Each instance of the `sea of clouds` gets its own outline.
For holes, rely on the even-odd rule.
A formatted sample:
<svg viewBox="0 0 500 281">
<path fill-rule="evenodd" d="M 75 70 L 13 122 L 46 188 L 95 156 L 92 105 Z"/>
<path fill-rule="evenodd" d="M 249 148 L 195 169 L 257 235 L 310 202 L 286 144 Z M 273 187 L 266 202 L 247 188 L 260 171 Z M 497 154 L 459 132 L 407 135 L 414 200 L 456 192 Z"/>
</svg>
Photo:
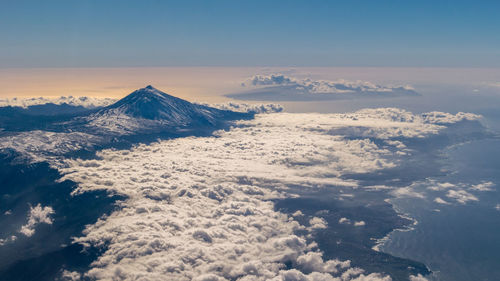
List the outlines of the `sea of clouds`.
<svg viewBox="0 0 500 281">
<path fill-rule="evenodd" d="M 432 113 L 417 115 L 400 109 L 387 108 L 383 109 L 368 109 L 346 114 L 258 114 L 254 120 L 240 121 L 230 130 L 216 132 L 212 137 L 192 137 L 161 141 L 148 145 L 139 145 L 130 150 L 109 149 L 98 152 L 96 160 L 67 159 L 57 165 L 66 179 L 77 182 L 79 186 L 74 193 L 102 190 L 126 196 L 116 211 L 87 227 L 81 237 L 75 237 L 74 242 L 89 246 L 107 247 L 105 251 L 93 264 L 88 272 L 63 272 L 63 278 L 70 279 L 85 276 L 102 280 L 291 280 L 371 280 L 392 280 L 389 276 L 375 273 L 365 274 L 363 269 L 351 266 L 349 261 L 325 260 L 311 237 L 314 232 L 326 227 L 326 221 L 318 217 L 310 217 L 307 225 L 301 225 L 291 216 L 275 210 L 272 200 L 296 195 L 288 191 L 290 185 L 308 188 L 328 187 L 359 188 L 361 183 L 342 177 L 348 174 L 373 172 L 395 167 L 413 152 L 405 146 L 405 141 L 439 134 L 450 123 L 479 119 L 478 115 Z M 352 222 L 347 219 L 343 221 L 356 227 L 364 227 L 365 221 Z M 411 276 L 411 280 L 426 280 L 421 276 Z M 487 183 L 476 188 L 489 188 Z"/>
<path fill-rule="evenodd" d="M 256 114 L 254 119 L 235 122 L 230 129 L 217 131 L 210 137 L 188 137 L 158 141 L 149 145 L 141 144 L 125 150 L 109 149 L 98 151 L 95 159 L 62 158 L 65 153 L 89 147 L 100 141 L 99 137 L 79 132 L 57 133 L 38 130 L 0 137 L 0 148 L 15 150 L 34 162 L 47 161 L 63 175 L 62 180 L 71 180 L 79 184 L 72 194 L 101 190 L 126 197 L 111 214 L 100 218 L 95 224 L 88 225 L 80 237 L 74 237 L 74 242 L 86 246 L 103 247 L 104 251 L 86 272 L 62 271 L 62 280 L 78 280 L 83 277 L 107 280 L 279 280 L 389 281 L 391 277 L 378 273 L 366 273 L 363 269 L 351 266 L 350 260 L 326 260 L 313 238 L 314 233 L 329 226 L 322 217 L 312 216 L 300 223 L 295 219 L 302 213 L 289 215 L 276 210 L 272 200 L 297 196 L 290 188 L 299 186 L 304 189 L 331 188 L 361 188 L 384 192 L 394 197 L 434 198 L 435 204 L 465 204 L 478 200 L 474 193 L 492 190 L 493 183 L 485 181 L 474 185 L 440 183 L 430 184 L 427 194 L 416 188 L 419 182 L 403 187 L 367 186 L 345 175 L 372 173 L 397 167 L 416 153 L 408 144 L 414 140 L 438 136 L 455 123 L 479 120 L 481 116 L 465 113 L 452 114 L 439 112 L 416 114 L 397 108 L 365 109 L 350 113 L 334 114 L 305 113 L 301 114 L 282 113 L 279 105 L 255 106 L 236 105 L 243 111 L 259 113 L 279 112 L 270 114 Z M 53 224 L 51 206 L 38 205 L 31 207 L 25 223 L 15 235 L 33 236 L 38 224 Z M 362 229 L 367 222 L 341 218 L 339 223 Z M 412 281 L 427 280 L 420 276 L 409 276 Z M 219 106 L 225 109 L 236 108 L 233 103 Z M 4 237 L 0 244 L 13 243 L 12 239 Z"/>
</svg>

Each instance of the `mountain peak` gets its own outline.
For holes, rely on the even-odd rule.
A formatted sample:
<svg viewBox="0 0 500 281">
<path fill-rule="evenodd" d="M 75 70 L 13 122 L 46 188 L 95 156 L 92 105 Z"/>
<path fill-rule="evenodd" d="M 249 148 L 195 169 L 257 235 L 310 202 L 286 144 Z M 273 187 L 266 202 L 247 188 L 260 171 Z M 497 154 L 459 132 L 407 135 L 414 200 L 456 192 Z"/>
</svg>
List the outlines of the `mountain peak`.
<svg viewBox="0 0 500 281">
<path fill-rule="evenodd" d="M 170 96 L 169 95 L 157 89 L 151 85 L 147 85 L 146 87 L 138 89 L 131 93 L 129 96 L 144 94 L 154 94 L 166 97 Z"/>
<path fill-rule="evenodd" d="M 164 93 L 151 85 L 147 85 L 146 87 L 142 88 L 139 89 L 134 92 L 138 92 L 143 91 L 155 92 L 159 92 Z"/>
<path fill-rule="evenodd" d="M 203 105 L 190 103 L 190 102 L 170 95 L 159 90 L 150 85 L 146 87 L 136 90 L 118 101 L 90 115 L 85 119 L 89 127 L 98 132 L 104 134 L 108 133 L 115 134 L 138 134 L 142 132 L 159 132 L 163 130 L 171 131 L 181 128 L 197 129 L 204 130 L 208 128 L 212 129 L 217 126 L 226 126 L 227 121 L 252 118 L 254 114 L 248 113 L 244 113 L 222 110 Z"/>
<path fill-rule="evenodd" d="M 130 116 L 148 119 L 162 120 L 174 118 L 178 115 L 183 115 L 178 111 L 188 111 L 197 110 L 196 106 L 187 101 L 181 99 L 167 94 L 157 89 L 150 85 L 146 86 L 146 87 L 136 90 L 122 99 L 107 107 Z"/>
<path fill-rule="evenodd" d="M 172 96 L 157 89 L 150 85 L 144 88 L 138 89 L 115 103 L 100 110 L 96 116 L 110 120 L 114 120 L 115 116 L 124 115 L 135 118 L 154 120 L 160 124 L 172 126 L 200 126 L 213 125 L 228 120 L 232 120 L 247 117 L 247 114 L 237 113 L 229 111 L 225 111 L 202 105 L 194 104 L 182 99 Z"/>
</svg>

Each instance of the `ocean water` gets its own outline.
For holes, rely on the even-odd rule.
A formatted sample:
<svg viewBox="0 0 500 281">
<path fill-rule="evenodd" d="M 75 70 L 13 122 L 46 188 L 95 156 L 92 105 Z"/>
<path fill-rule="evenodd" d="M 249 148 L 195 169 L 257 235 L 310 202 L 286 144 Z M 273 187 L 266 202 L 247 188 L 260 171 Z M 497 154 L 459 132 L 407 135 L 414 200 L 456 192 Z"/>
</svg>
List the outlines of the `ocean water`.
<svg viewBox="0 0 500 281">
<path fill-rule="evenodd" d="M 446 149 L 443 164 L 449 172 L 445 176 L 425 181 L 417 185 L 415 189 L 424 194 L 426 198 L 422 199 L 412 198 L 390 200 L 396 209 L 407 214 L 419 222 L 412 231 L 395 231 L 390 234 L 389 238 L 380 249 L 384 252 L 400 257 L 412 259 L 426 264 L 433 273 L 429 278 L 430 280 L 451 281 L 489 281 L 500 280 L 500 146 L 500 139 L 487 139 L 467 143 L 451 147 Z M 446 183 L 461 184 L 464 190 L 476 196 L 479 201 L 467 201 L 466 204 L 461 204 L 446 197 L 446 191 L 434 191 L 428 188 L 436 187 L 436 183 Z M 490 191 L 472 191 L 465 188 L 483 181 L 490 181 L 495 184 Z M 440 204 L 433 201 L 437 196 L 453 204 Z"/>
</svg>

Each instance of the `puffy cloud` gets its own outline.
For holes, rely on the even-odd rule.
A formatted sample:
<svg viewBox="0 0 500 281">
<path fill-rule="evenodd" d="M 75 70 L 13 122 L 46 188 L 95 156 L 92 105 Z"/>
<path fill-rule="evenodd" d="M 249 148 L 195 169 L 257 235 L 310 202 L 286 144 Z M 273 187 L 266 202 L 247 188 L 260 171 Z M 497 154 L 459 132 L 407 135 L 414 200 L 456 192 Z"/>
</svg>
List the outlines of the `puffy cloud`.
<svg viewBox="0 0 500 281">
<path fill-rule="evenodd" d="M 452 203 L 442 198 L 443 195 L 461 204 L 465 204 L 472 201 L 479 201 L 478 197 L 470 192 L 482 192 L 493 191 L 492 187 L 496 185 L 490 181 L 483 181 L 477 184 L 466 183 L 462 182 L 439 182 L 433 179 L 428 179 L 421 182 L 415 182 L 411 186 L 398 190 L 392 192 L 399 197 L 414 197 L 425 198 L 426 196 L 425 189 L 431 191 L 435 197 L 433 201 L 439 204 L 448 205 Z M 423 189 L 418 187 L 426 187 Z"/>
<path fill-rule="evenodd" d="M 429 281 L 429 280 L 420 274 L 416 275 L 417 276 L 413 275 L 410 275 L 409 277 L 410 281 Z"/>
<path fill-rule="evenodd" d="M 380 274 L 374 273 L 367 275 L 362 274 L 362 270 L 358 269 L 353 270 L 349 270 L 347 274 L 341 275 L 343 277 L 337 278 L 325 273 L 313 272 L 309 274 L 305 274 L 297 270 L 293 269 L 292 270 L 280 271 L 279 276 L 278 276 L 270 280 L 275 281 L 345 281 L 349 280 L 356 281 L 392 281 L 391 277 L 387 276 L 384 276 Z"/>
<path fill-rule="evenodd" d="M 302 273 L 308 274 L 313 272 L 326 273 L 336 273 L 350 267 L 350 261 L 329 260 L 325 262 L 322 257 L 322 254 L 318 252 L 309 252 L 302 255 L 297 258 L 296 263 L 296 267 L 301 270 Z"/>
<path fill-rule="evenodd" d="M 269 75 L 256 75 L 250 78 L 241 85 L 248 86 L 272 86 L 276 85 L 285 86 L 294 86 L 306 89 L 308 93 L 317 94 L 331 94 L 348 93 L 371 92 L 391 92 L 395 89 L 404 89 L 410 91 L 414 89 L 409 86 L 402 86 L 396 87 L 376 85 L 376 84 L 366 81 L 349 81 L 341 79 L 335 81 L 303 79 L 302 80 L 280 74 L 273 74 Z"/>
<path fill-rule="evenodd" d="M 82 280 L 82 274 L 74 271 L 63 270 L 57 280 L 64 281 L 77 281 Z"/>
<path fill-rule="evenodd" d="M 316 217 L 314 217 L 309 220 L 310 228 L 315 229 L 322 229 L 327 228 L 327 222 L 322 218 Z"/>
<path fill-rule="evenodd" d="M 355 223 L 354 221 L 354 226 L 364 226 L 367 224 L 363 221 L 356 221 Z"/>
<path fill-rule="evenodd" d="M 87 108 L 93 108 L 105 106 L 109 105 L 117 101 L 115 100 L 117 99 L 107 98 L 87 97 L 83 96 L 79 97 L 69 96 L 60 96 L 62 97 L 48 98 L 44 97 L 26 98 L 8 98 L 0 99 L 0 106 L 15 106 L 24 108 L 35 105 L 39 105 L 46 104 L 50 103 L 59 105 L 62 104 L 66 104 L 74 106 L 81 106 Z"/>
<path fill-rule="evenodd" d="M 471 121 L 478 120 L 482 118 L 482 116 L 476 114 L 470 113 L 459 112 L 456 114 L 447 113 L 441 112 L 430 112 L 428 113 L 423 113 L 422 116 L 425 122 L 436 124 L 447 124 L 456 123 L 467 120 L 467 121 Z"/>
<path fill-rule="evenodd" d="M 301 212 L 303 211 L 298 210 L 292 214 L 292 216 L 296 217 L 300 217 L 305 215 Z"/>
<path fill-rule="evenodd" d="M 458 202 L 462 204 L 466 204 L 469 201 L 478 201 L 478 198 L 475 196 L 464 190 L 460 189 L 458 190 L 448 190 L 447 194 L 445 195 L 448 197 L 454 199 Z"/>
<path fill-rule="evenodd" d="M 425 195 L 421 192 L 416 191 L 413 187 L 409 186 L 408 187 L 404 187 L 395 189 L 396 190 L 391 191 L 391 195 L 398 198 L 425 198 Z"/>
<path fill-rule="evenodd" d="M 325 100 L 350 97 L 377 96 L 412 95 L 413 96 L 418 95 L 411 86 L 383 86 L 365 81 L 349 81 L 341 79 L 335 81 L 304 79 L 298 79 L 280 74 L 272 74 L 270 75 L 256 75 L 243 82 L 241 86 L 253 88 L 249 91 L 230 95 L 227 96 L 239 99 L 258 100 Z"/>
<path fill-rule="evenodd" d="M 107 149 L 97 153 L 97 160 L 67 159 L 55 166 L 66 176 L 61 180 L 70 179 L 80 184 L 74 193 L 102 190 L 126 196 L 114 212 L 86 228 L 82 236 L 75 238 L 75 243 L 107 247 L 85 275 L 100 280 L 122 279 L 161 280 L 167 279 L 190 280 L 196 277 L 202 280 L 314 280 L 391 280 L 386 276 L 375 274 L 364 275 L 361 269 L 341 266 L 348 261 L 324 260 L 320 253 L 313 252 L 316 243 L 308 240 L 308 228 L 299 224 L 295 218 L 277 211 L 271 199 L 289 196 L 289 186 L 299 185 L 304 188 L 333 187 L 357 188 L 358 182 L 345 176 L 360 173 L 369 173 L 396 167 L 405 156 L 396 152 L 407 149 L 404 143 L 407 138 L 421 138 L 438 133 L 447 126 L 428 123 L 422 117 L 400 109 L 389 108 L 385 109 L 370 109 L 344 114 L 259 114 L 252 120 L 238 121 L 229 131 L 219 131 L 210 137 L 192 137 L 160 141 L 149 145 L 139 145 L 130 150 Z M 309 224 L 323 227 L 327 224 L 320 218 L 312 218 Z M 50 143 L 55 141 L 40 131 L 41 143 Z M 17 146 L 37 155 L 35 149 L 27 150 L 27 144 Z M 284 264 L 292 264 L 295 269 L 286 271 Z M 17 143 L 8 138 L 5 145 Z M 60 150 L 61 143 L 53 149 Z"/>
<path fill-rule="evenodd" d="M 26 224 L 22 226 L 19 232 L 29 237 L 35 233 L 35 229 L 38 224 L 52 224 L 54 220 L 50 217 L 55 213 L 51 206 L 47 206 L 43 207 L 41 204 L 37 204 L 35 207 L 31 207 L 28 215 L 28 219 Z"/>
<path fill-rule="evenodd" d="M 284 113 L 259 115 L 253 120 L 241 121 L 229 131 L 219 131 L 212 137 L 193 137 L 162 141 L 148 145 L 140 145 L 130 150 L 105 150 L 98 152 L 95 160 L 68 159 L 59 167 L 66 177 L 79 183 L 78 192 L 101 189 L 127 196 L 118 210 L 87 227 L 83 236 L 74 240 L 85 245 L 107 245 L 106 250 L 92 265 L 86 276 L 98 279 L 111 279 L 115 278 L 152 280 L 163 279 L 189 280 L 195 277 L 207 280 L 227 279 L 260 280 L 300 278 L 307 280 L 390 280 L 386 277 L 375 274 L 364 275 L 361 269 L 344 267 L 348 261 L 324 260 L 320 253 L 312 252 L 313 246 L 302 234 L 305 228 L 292 217 L 278 212 L 270 199 L 288 196 L 288 185 L 299 185 L 304 187 L 333 186 L 356 187 L 357 181 L 341 178 L 345 174 L 368 173 L 397 166 L 398 155 L 393 153 L 403 146 L 398 142 L 378 144 L 364 135 L 387 140 L 404 136 L 422 137 L 439 132 L 441 127 L 421 122 L 419 118 L 404 111 L 384 110 L 367 110 L 349 114 L 290 114 Z M 312 217 L 308 223 L 315 229 L 326 227 L 326 223 L 322 218 Z M 364 128 L 356 132 L 341 129 L 354 126 Z M 284 263 L 293 263 L 295 270 L 284 270 Z"/>
<path fill-rule="evenodd" d="M 172 142 L 181 147 L 180 143 L 188 144 L 185 149 L 203 151 L 215 145 L 219 151 L 214 152 L 216 159 L 229 154 L 233 157 L 239 157 L 235 160 L 235 167 L 241 167 L 241 162 L 246 162 L 253 167 L 252 171 L 238 170 L 233 172 L 241 176 L 253 175 L 258 176 L 265 175 L 280 181 L 292 183 L 297 182 L 303 183 L 307 186 L 313 184 L 337 184 L 353 186 L 354 182 L 336 177 L 345 173 L 364 173 L 396 166 L 394 151 L 380 147 L 368 138 L 362 137 L 367 135 L 384 139 L 392 137 L 409 136 L 423 137 L 427 134 L 435 134 L 440 129 L 432 125 L 403 122 L 388 120 L 384 117 L 377 116 L 375 112 L 360 112 L 351 114 L 289 114 L 285 113 L 256 116 L 255 120 L 238 122 L 238 126 L 227 132 L 216 132 L 217 137 L 201 141 L 195 138 L 186 138 Z M 355 126 L 361 129 L 355 132 L 351 132 L 346 129 Z M 228 171 L 233 171 L 234 167 L 228 167 Z M 362 139 L 353 138 L 357 136 Z"/>
<path fill-rule="evenodd" d="M 203 105 L 208 106 L 223 110 L 228 110 L 238 112 L 244 112 L 260 114 L 261 113 L 276 113 L 281 112 L 285 109 L 282 105 L 269 103 L 270 104 L 252 104 L 244 103 L 226 102 L 228 103 L 216 104 L 200 104 Z"/>
<path fill-rule="evenodd" d="M 351 222 L 351 220 L 347 218 L 343 217 L 339 219 L 338 223 L 341 224 L 351 224 L 356 227 L 364 226 L 366 225 L 365 221 L 357 221 Z"/>
<path fill-rule="evenodd" d="M 258 86 L 265 85 L 263 86 L 278 85 L 284 85 L 297 84 L 296 79 L 291 78 L 284 75 L 278 74 L 273 74 L 271 75 L 256 75 L 248 79 L 248 81 L 242 83 L 242 86 L 247 86 L 251 85 L 254 86 Z"/>
<path fill-rule="evenodd" d="M 481 191 L 493 191 L 493 187 L 496 185 L 492 182 L 490 181 L 485 181 L 479 184 L 473 185 L 469 188 L 470 190 Z"/>
<path fill-rule="evenodd" d="M 437 197 L 434 199 L 434 203 L 435 202 L 439 204 L 443 204 L 447 205 L 450 204 L 450 203 L 446 201 L 439 197 Z"/>
<path fill-rule="evenodd" d="M 9 236 L 11 237 L 4 238 L 0 238 L 0 246 L 2 246 L 10 242 L 16 241 L 17 240 L 17 236 L 13 235 Z"/>
<path fill-rule="evenodd" d="M 295 269 L 291 269 L 293 270 L 280 271 L 279 276 L 276 277 L 270 280 L 275 281 L 335 281 L 340 280 L 337 278 L 333 278 L 330 274 L 324 273 L 320 273 L 314 272 L 309 274 L 305 274 Z"/>
<path fill-rule="evenodd" d="M 338 224 L 350 224 L 350 220 L 344 217 L 340 218 L 338 222 L 340 223 Z"/>
<path fill-rule="evenodd" d="M 387 145 L 394 148 L 393 152 L 387 150 L 383 151 L 388 155 L 403 156 L 408 155 L 409 150 L 405 147 L 404 142 L 394 138 L 423 138 L 430 135 L 437 134 L 445 128 L 447 124 L 433 124 L 428 122 L 420 115 L 396 108 L 362 109 L 353 113 L 331 114 L 297 114 L 283 113 L 266 115 L 258 114 L 254 120 L 237 122 L 236 126 L 256 126 L 260 121 L 267 130 L 271 129 L 286 135 L 293 131 L 309 138 L 317 134 L 336 136 L 339 145 L 349 146 L 353 149 L 357 146 L 366 151 L 371 149 L 382 152 L 383 148 L 374 145 L 371 139 L 383 139 Z M 158 127 L 157 123 L 152 120 L 139 119 L 124 115 L 116 115 L 93 119 L 89 126 L 100 130 L 93 132 L 86 128 L 82 132 L 76 131 L 65 133 L 50 132 L 37 130 L 0 137 L 0 149 L 10 148 L 19 152 L 34 162 L 47 161 L 54 163 L 53 158 L 73 151 L 88 148 L 105 140 L 102 134 L 121 135 L 136 134 L 147 127 Z M 369 161 L 358 161 L 364 164 L 368 163 L 387 168 L 394 164 L 389 164 L 383 157 Z M 317 145 L 311 144 L 309 156 L 322 157 L 314 149 Z M 359 138 L 354 141 L 346 141 L 346 138 Z M 453 122 L 462 119 L 450 118 L 449 122 Z M 263 134 L 254 128 L 254 134 Z M 288 124 L 295 124 L 298 128 L 293 128 Z M 358 155 L 362 158 L 366 155 Z M 359 170 L 365 170 L 361 166 Z M 280 136 L 275 135 L 277 140 Z M 357 157 L 354 153 L 350 155 Z M 326 136 L 321 137 L 326 140 Z"/>
<path fill-rule="evenodd" d="M 433 181 L 430 181 L 431 185 L 428 188 L 428 189 L 436 191 L 440 191 L 450 189 L 456 187 L 456 185 L 448 182 L 441 183 Z"/>
</svg>

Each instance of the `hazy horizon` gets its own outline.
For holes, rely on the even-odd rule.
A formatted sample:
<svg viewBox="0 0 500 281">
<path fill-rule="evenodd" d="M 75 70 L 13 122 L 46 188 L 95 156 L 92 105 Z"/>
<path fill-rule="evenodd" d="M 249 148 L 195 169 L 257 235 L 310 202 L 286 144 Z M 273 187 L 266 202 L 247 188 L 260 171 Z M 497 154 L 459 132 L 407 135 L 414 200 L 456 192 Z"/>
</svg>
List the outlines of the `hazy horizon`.
<svg viewBox="0 0 500 281">
<path fill-rule="evenodd" d="M 230 93 L 241 91 L 241 83 L 253 75 L 266 74 L 283 74 L 298 78 L 303 78 L 333 80 L 343 79 L 353 81 L 360 80 L 374 83 L 408 85 L 413 86 L 427 83 L 465 85 L 469 87 L 495 87 L 499 82 L 500 68 L 448 68 L 426 67 L 196 67 L 140 67 L 118 68 L 114 67 L 82 68 L 18 68 L 0 69 L 0 97 L 7 98 L 55 97 L 64 96 L 80 96 L 120 98 L 134 90 L 151 84 L 173 95 L 193 101 L 210 102 L 217 102 L 229 100 L 222 95 Z"/>
</svg>

